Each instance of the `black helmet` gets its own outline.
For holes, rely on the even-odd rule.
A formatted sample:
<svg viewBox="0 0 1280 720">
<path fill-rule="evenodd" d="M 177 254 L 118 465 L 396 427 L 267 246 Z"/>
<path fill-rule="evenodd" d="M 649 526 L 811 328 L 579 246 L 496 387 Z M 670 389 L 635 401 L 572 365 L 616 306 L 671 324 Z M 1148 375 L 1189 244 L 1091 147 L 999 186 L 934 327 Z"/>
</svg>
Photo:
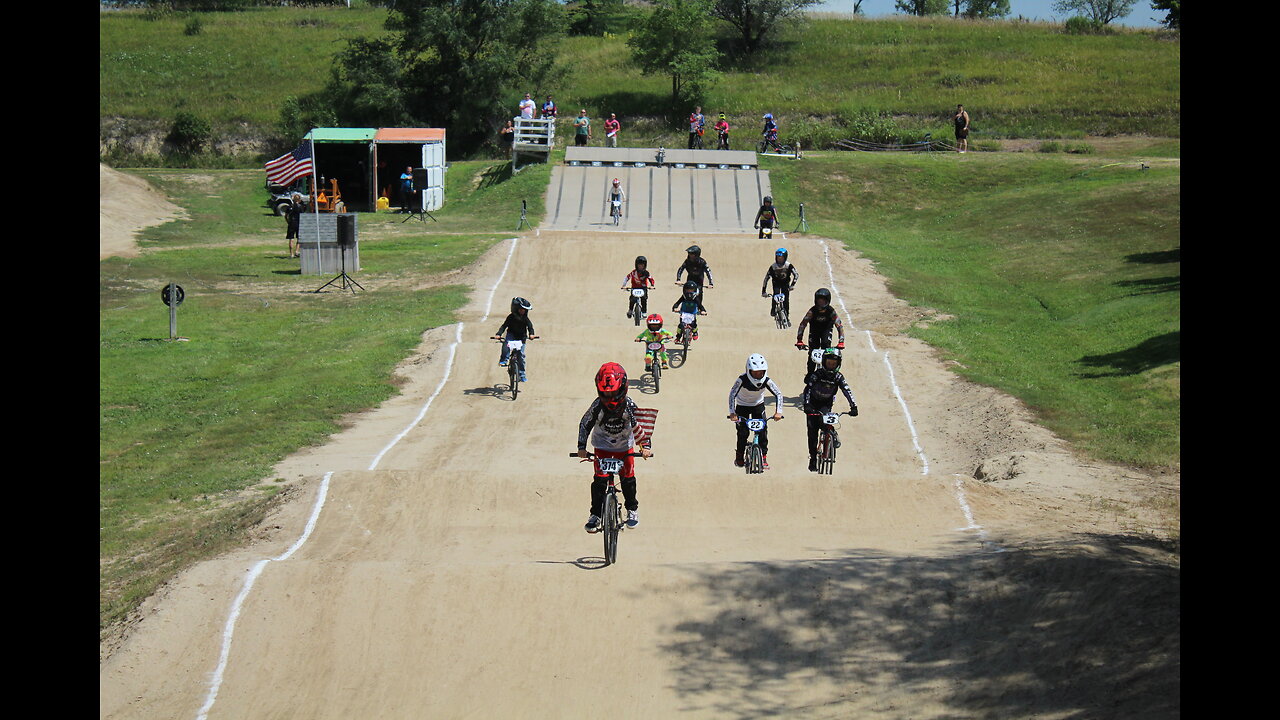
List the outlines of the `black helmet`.
<svg viewBox="0 0 1280 720">
<path fill-rule="evenodd" d="M 816 305 L 819 299 L 824 299 L 829 306 L 831 302 L 831 293 L 829 289 L 825 288 L 819 288 L 814 295 L 814 301 Z"/>
<path fill-rule="evenodd" d="M 647 258 L 642 255 L 636 257 L 634 263 L 637 267 L 642 264 L 647 265 Z"/>
<path fill-rule="evenodd" d="M 834 371 L 838 371 L 842 363 L 842 358 L 839 349 L 833 347 L 825 348 L 820 358 L 820 364 L 823 369 Z M 829 358 L 835 358 L 835 368 L 828 368 L 826 363 Z"/>
<path fill-rule="evenodd" d="M 685 282 L 683 289 L 683 292 L 686 297 L 691 298 L 695 297 L 700 288 L 697 282 L 690 280 Z"/>
<path fill-rule="evenodd" d="M 771 196 L 768 195 L 764 196 L 763 201 L 766 204 L 772 204 L 773 200 Z"/>
<path fill-rule="evenodd" d="M 518 313 L 519 308 L 523 308 L 526 312 L 531 309 L 531 303 L 527 300 L 521 297 L 513 297 L 511 303 L 511 313 Z"/>
<path fill-rule="evenodd" d="M 686 253 L 692 254 L 696 256 L 700 256 L 701 252 L 701 248 L 697 245 L 693 245 L 686 249 Z"/>
</svg>

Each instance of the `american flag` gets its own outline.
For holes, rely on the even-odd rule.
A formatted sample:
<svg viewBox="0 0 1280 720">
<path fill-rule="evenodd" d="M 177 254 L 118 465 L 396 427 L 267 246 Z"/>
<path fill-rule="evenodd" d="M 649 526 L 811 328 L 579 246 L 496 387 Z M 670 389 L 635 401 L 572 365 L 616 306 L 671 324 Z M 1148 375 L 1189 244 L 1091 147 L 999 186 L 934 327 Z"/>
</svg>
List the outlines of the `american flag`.
<svg viewBox="0 0 1280 720">
<path fill-rule="evenodd" d="M 268 183 L 287 186 L 294 182 L 298 178 L 311 173 L 313 168 L 310 148 L 308 142 L 304 142 L 295 149 L 276 159 L 266 163 L 265 167 Z"/>
<path fill-rule="evenodd" d="M 651 444 L 658 409 L 642 408 L 637 407 L 635 413 L 638 424 L 635 432 L 637 444 L 644 445 Z"/>
</svg>

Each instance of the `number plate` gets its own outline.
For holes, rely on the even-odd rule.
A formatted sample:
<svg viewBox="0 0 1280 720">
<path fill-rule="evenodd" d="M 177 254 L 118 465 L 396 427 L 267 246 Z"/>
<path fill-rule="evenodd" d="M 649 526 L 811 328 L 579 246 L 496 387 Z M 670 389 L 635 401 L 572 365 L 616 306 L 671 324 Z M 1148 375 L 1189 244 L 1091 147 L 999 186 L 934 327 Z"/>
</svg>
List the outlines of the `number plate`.
<svg viewBox="0 0 1280 720">
<path fill-rule="evenodd" d="M 756 432 L 762 431 L 766 427 L 766 422 L 764 419 L 755 418 L 747 420 L 746 424 L 749 430 Z"/>
<path fill-rule="evenodd" d="M 522 350 L 524 342 L 519 340 L 507 340 L 507 347 L 512 350 Z"/>
<path fill-rule="evenodd" d="M 647 345 L 648 349 L 656 351 L 661 350 L 663 347 L 662 343 L 656 342 L 649 342 Z"/>
<path fill-rule="evenodd" d="M 598 458 L 597 461 L 601 472 L 609 474 L 615 474 L 620 472 L 623 466 L 623 460 L 615 458 Z"/>
<path fill-rule="evenodd" d="M 693 324 L 695 318 L 694 314 L 685 312 L 682 312 L 680 315 L 681 322 L 687 325 Z"/>
<path fill-rule="evenodd" d="M 816 364 L 821 364 L 821 357 L 823 353 L 823 348 L 811 349 L 811 360 Z"/>
<path fill-rule="evenodd" d="M 783 293 L 778 293 L 773 296 L 773 300 L 776 302 L 781 303 L 785 301 L 786 297 Z"/>
<path fill-rule="evenodd" d="M 834 425 L 838 424 L 838 414 L 834 413 L 828 413 L 824 414 L 822 419 L 824 424 L 830 425 Z"/>
<path fill-rule="evenodd" d="M 644 297 L 645 293 L 645 289 L 632 289 L 631 294 L 636 297 Z"/>
</svg>

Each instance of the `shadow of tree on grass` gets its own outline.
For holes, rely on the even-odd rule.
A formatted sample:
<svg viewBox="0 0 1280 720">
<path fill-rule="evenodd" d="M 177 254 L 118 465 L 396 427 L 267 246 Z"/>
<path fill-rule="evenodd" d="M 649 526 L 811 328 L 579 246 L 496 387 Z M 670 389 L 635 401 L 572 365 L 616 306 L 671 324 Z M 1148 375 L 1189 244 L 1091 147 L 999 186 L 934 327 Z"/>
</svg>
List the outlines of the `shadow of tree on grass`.
<svg viewBox="0 0 1280 720">
<path fill-rule="evenodd" d="M 1083 356 L 1078 362 L 1086 367 L 1097 368 L 1111 368 L 1109 372 L 1081 373 L 1080 377 L 1091 378 L 1133 375 L 1165 365 L 1180 361 L 1180 331 L 1175 331 L 1148 339 L 1133 347 L 1122 351 L 1100 355 Z"/>
</svg>

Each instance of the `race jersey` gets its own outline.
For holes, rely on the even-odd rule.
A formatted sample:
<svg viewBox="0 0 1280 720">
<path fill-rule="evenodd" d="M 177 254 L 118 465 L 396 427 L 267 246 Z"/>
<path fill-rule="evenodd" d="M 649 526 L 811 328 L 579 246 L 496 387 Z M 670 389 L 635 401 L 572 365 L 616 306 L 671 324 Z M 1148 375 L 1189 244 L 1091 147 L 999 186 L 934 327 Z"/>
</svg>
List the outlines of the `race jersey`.
<svg viewBox="0 0 1280 720">
<path fill-rule="evenodd" d="M 695 314 L 699 312 L 706 312 L 701 300 L 701 294 L 693 300 L 686 299 L 683 295 L 672 305 L 672 310 L 677 312 Z"/>
<path fill-rule="evenodd" d="M 705 119 L 703 115 L 699 113 L 691 113 L 689 120 L 689 132 L 693 133 L 698 132 L 704 127 Z"/>
<path fill-rule="evenodd" d="M 806 378 L 802 399 L 802 403 L 806 412 L 828 412 L 832 410 L 837 392 L 843 392 L 851 407 L 856 404 L 849 386 L 843 375 L 839 372 L 835 372 L 835 379 L 831 381 L 821 379 L 821 371 L 815 371 Z"/>
<path fill-rule="evenodd" d="M 683 273 L 687 271 L 689 280 L 692 280 L 701 286 L 709 283 L 714 284 L 709 267 L 704 258 L 699 257 L 694 260 L 687 259 L 680 267 L 677 272 L 676 281 L 680 281 Z"/>
<path fill-rule="evenodd" d="M 769 266 L 763 283 L 762 284 L 762 289 L 772 280 L 775 287 L 782 288 L 786 288 L 794 286 L 798 283 L 799 274 L 795 267 L 788 262 L 780 265 L 775 262 Z"/>
<path fill-rule="evenodd" d="M 765 401 L 764 395 L 766 391 L 772 394 L 775 399 L 775 414 L 782 414 L 782 395 L 776 383 L 768 376 L 758 381 L 751 377 L 747 372 L 737 378 L 729 393 L 728 400 L 730 413 L 736 413 L 737 406 L 752 407 L 764 405 Z"/>
<path fill-rule="evenodd" d="M 636 445 L 636 431 L 638 423 L 636 416 L 637 405 L 628 396 L 623 407 L 618 413 L 611 413 L 606 410 L 599 398 L 595 399 L 581 419 L 577 444 L 579 450 L 586 450 L 588 438 L 595 449 L 616 452 L 625 452 L 630 450 Z"/>
<path fill-rule="evenodd" d="M 773 120 L 767 120 L 764 125 L 764 129 L 763 134 L 767 137 L 776 137 L 778 126 Z"/>
<path fill-rule="evenodd" d="M 830 342 L 832 330 L 837 329 L 841 343 L 844 339 L 842 324 L 834 308 L 829 305 L 823 308 L 811 307 L 802 320 L 798 328 L 797 337 L 797 343 L 802 340 L 805 327 L 809 325 L 809 338 L 814 341 L 811 345 L 821 344 L 816 341 Z"/>
<path fill-rule="evenodd" d="M 648 342 L 668 342 L 674 339 L 674 334 L 664 328 L 655 332 L 647 329 L 642 332 L 637 336 L 636 340 L 646 343 L 646 350 Z"/>
<path fill-rule="evenodd" d="M 536 334 L 531 321 L 527 315 L 521 316 L 514 313 L 510 313 L 499 328 L 494 334 L 496 336 L 502 336 L 505 329 L 507 338 L 512 339 L 527 340 L 528 336 Z"/>
<path fill-rule="evenodd" d="M 715 128 L 718 133 L 725 134 L 729 134 L 730 126 L 728 122 L 724 120 L 720 120 L 715 124 Z"/>
<path fill-rule="evenodd" d="M 640 275 L 641 270 L 634 270 L 628 274 L 624 280 L 625 286 L 634 289 L 647 287 L 651 288 L 655 287 L 655 282 L 652 275 L 646 270 L 643 276 Z"/>
</svg>

